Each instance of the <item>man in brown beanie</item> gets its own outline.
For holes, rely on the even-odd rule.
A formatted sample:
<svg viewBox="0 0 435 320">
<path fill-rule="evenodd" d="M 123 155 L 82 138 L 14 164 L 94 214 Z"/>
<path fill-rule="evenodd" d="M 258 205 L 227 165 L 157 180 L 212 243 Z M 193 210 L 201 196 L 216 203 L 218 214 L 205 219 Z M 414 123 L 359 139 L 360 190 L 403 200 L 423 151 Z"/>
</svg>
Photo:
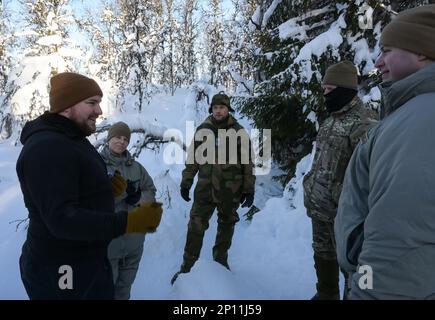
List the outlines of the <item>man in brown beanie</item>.
<svg viewBox="0 0 435 320">
<path fill-rule="evenodd" d="M 80 74 L 65 72 L 51 78 L 50 103 L 50 111 L 25 124 L 21 134 L 22 150 L 17 161 L 16 169 L 24 199 L 25 204 L 29 212 L 29 227 L 20 259 L 20 270 L 23 283 L 30 299 L 113 299 L 114 293 L 111 268 L 107 256 L 107 247 L 111 240 L 127 232 L 146 232 L 157 227 L 161 216 L 161 208 L 157 206 L 140 207 L 129 212 L 125 211 L 115 213 L 113 192 L 124 192 L 127 185 L 122 178 L 118 178 L 117 185 L 121 190 L 113 190 L 104 162 L 86 137 L 96 130 L 95 121 L 102 112 L 100 106 L 103 93 L 95 81 Z"/>
<path fill-rule="evenodd" d="M 304 201 L 308 216 L 312 219 L 314 262 L 317 278 L 317 292 L 313 299 L 320 300 L 339 299 L 339 268 L 337 260 L 333 227 L 345 172 L 349 160 L 355 147 L 369 125 L 375 123 L 376 116 L 375 112 L 366 108 L 357 95 L 358 80 L 356 67 L 349 61 L 342 61 L 331 66 L 327 69 L 323 79 L 325 106 L 329 116 L 320 126 L 316 140 L 316 149 L 311 171 L 304 176 Z M 344 297 L 346 297 L 346 281 Z"/>
<path fill-rule="evenodd" d="M 341 267 L 352 274 L 350 281 L 350 299 L 435 299 L 435 204 L 433 194 L 435 187 L 435 142 L 433 135 L 435 112 L 435 5 L 426 5 L 403 11 L 383 29 L 380 40 L 381 53 L 375 64 L 381 73 L 383 82 L 380 86 L 383 100 L 384 117 L 356 149 L 347 170 L 335 225 L 338 261 Z"/>
</svg>

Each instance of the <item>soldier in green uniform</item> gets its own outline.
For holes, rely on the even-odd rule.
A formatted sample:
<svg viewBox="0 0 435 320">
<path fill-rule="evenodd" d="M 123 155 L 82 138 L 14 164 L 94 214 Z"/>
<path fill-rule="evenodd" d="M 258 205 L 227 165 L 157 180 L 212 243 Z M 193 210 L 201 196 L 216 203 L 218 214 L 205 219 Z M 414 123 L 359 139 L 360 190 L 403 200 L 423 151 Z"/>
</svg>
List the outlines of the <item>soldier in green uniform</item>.
<svg viewBox="0 0 435 320">
<path fill-rule="evenodd" d="M 313 299 L 339 299 L 339 267 L 337 261 L 334 233 L 334 223 L 346 168 L 353 152 L 360 138 L 371 126 L 375 124 L 378 117 L 375 112 L 365 107 L 357 95 L 357 87 L 358 83 L 356 67 L 349 61 L 343 61 L 329 67 L 326 71 L 323 82 L 325 106 L 329 116 L 320 126 L 316 140 L 316 148 L 315 155 L 311 170 L 304 178 L 304 201 L 308 216 L 312 219 L 314 262 L 317 278 L 317 292 Z M 347 291 L 345 283 L 345 296 Z M 347 274 L 344 278 L 347 282 Z"/>
<path fill-rule="evenodd" d="M 209 225 L 209 221 L 216 207 L 218 212 L 218 228 L 213 253 L 214 260 L 229 269 L 228 260 L 228 251 L 231 245 L 235 225 L 239 220 L 237 209 L 241 203 L 243 208 L 252 206 L 254 198 L 255 177 L 253 173 L 253 165 L 250 153 L 251 144 L 247 132 L 229 112 L 234 112 L 230 105 L 230 98 L 225 94 L 221 92 L 213 96 L 209 110 L 210 116 L 197 128 L 194 141 L 189 148 L 186 166 L 182 174 L 181 195 L 185 201 L 190 201 L 189 192 L 196 174 L 198 173 L 198 181 L 194 193 L 194 202 L 191 210 L 182 264 L 180 269 L 171 280 L 172 285 L 180 273 L 188 273 L 199 257 L 203 241 L 204 234 Z M 238 136 L 235 143 L 228 142 L 227 137 L 232 134 Z"/>
</svg>

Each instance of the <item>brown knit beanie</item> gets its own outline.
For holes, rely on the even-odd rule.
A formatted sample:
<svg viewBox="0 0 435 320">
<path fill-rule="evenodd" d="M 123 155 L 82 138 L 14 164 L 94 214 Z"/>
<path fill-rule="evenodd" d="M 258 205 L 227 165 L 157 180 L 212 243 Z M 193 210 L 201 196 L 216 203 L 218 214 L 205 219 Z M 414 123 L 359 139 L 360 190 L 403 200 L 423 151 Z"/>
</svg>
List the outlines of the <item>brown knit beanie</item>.
<svg viewBox="0 0 435 320">
<path fill-rule="evenodd" d="M 380 45 L 398 48 L 418 54 L 421 54 L 432 60 L 435 60 L 435 5 L 425 5 L 402 11 L 382 30 L 380 41 Z"/>
<path fill-rule="evenodd" d="M 116 122 L 118 123 L 114 123 L 110 128 L 108 132 L 107 139 L 107 141 L 116 136 L 123 136 L 127 137 L 128 141 L 130 141 L 131 133 L 131 131 L 129 127 L 126 123 L 122 122 Z"/>
<path fill-rule="evenodd" d="M 356 90 L 358 85 L 358 79 L 357 70 L 355 66 L 352 62 L 345 60 L 328 67 L 325 73 L 323 80 L 323 85 L 334 85 L 340 87 L 348 88 Z"/>
<path fill-rule="evenodd" d="M 94 80 L 79 74 L 70 72 L 64 72 L 53 76 L 50 80 L 51 87 L 49 95 L 50 109 L 50 113 L 58 113 L 92 96 L 103 96 L 102 91 L 96 81 Z"/>
</svg>

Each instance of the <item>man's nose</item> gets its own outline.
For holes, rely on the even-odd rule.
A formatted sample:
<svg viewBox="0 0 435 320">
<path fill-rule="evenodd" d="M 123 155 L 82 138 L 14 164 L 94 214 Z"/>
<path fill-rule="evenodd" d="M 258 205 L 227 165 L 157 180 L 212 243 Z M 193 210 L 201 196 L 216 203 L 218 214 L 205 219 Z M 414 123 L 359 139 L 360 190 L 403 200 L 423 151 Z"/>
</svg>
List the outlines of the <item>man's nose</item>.
<svg viewBox="0 0 435 320">
<path fill-rule="evenodd" d="M 379 69 L 383 64 L 383 61 L 382 54 L 376 59 L 375 63 L 375 67 Z"/>
<path fill-rule="evenodd" d="M 103 113 L 99 103 L 98 103 L 95 109 L 95 113 L 99 115 L 103 115 L 101 114 Z"/>
</svg>

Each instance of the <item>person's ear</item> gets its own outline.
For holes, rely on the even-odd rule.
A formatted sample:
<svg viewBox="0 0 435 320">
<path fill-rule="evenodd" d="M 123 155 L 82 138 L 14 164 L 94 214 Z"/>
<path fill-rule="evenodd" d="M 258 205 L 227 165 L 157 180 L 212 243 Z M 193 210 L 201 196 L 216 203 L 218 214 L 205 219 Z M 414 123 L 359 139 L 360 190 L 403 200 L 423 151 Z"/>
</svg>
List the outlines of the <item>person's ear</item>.
<svg viewBox="0 0 435 320">
<path fill-rule="evenodd" d="M 65 116 L 65 117 L 69 117 L 69 116 L 71 112 L 71 108 L 68 108 L 60 112 L 59 113 L 59 114 Z"/>
</svg>

